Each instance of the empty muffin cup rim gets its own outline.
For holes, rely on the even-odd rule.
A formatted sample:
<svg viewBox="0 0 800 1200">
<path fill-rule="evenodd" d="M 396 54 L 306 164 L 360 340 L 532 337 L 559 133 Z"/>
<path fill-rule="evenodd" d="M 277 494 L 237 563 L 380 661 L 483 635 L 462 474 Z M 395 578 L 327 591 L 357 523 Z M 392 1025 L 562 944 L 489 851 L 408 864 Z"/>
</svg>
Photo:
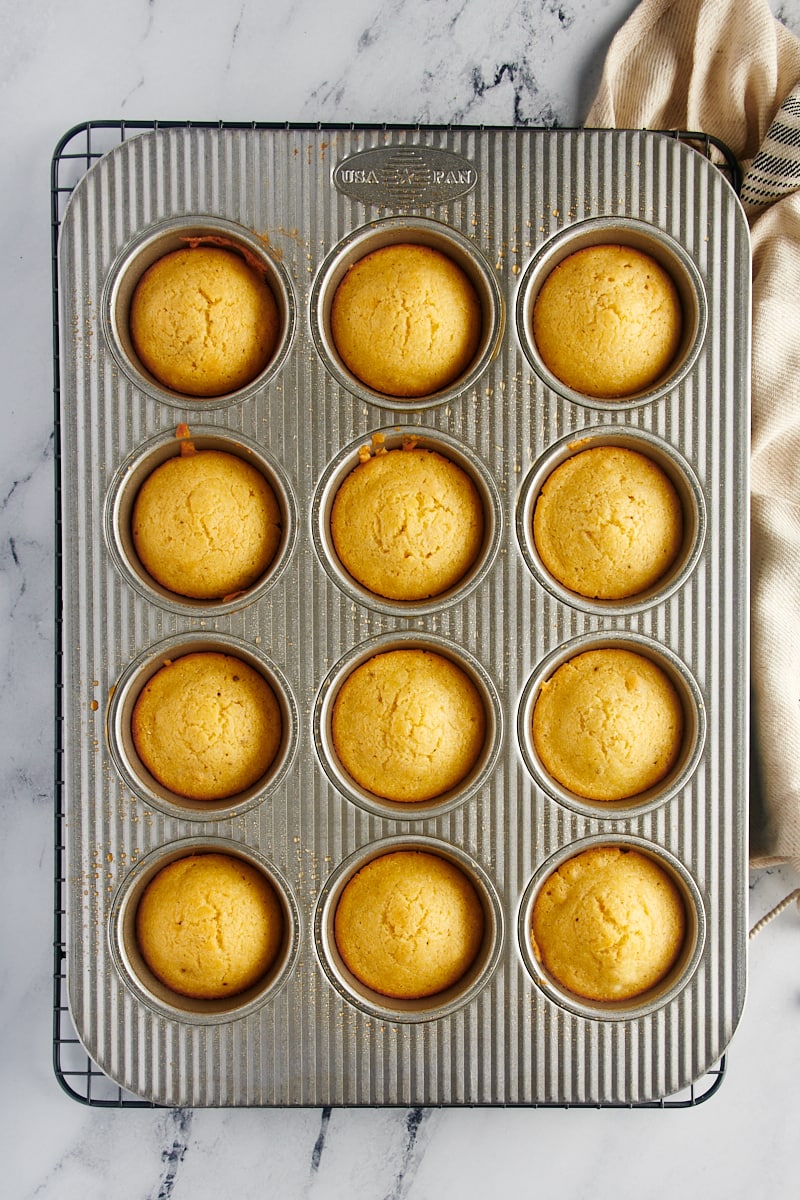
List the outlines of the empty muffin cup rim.
<svg viewBox="0 0 800 1200">
<path fill-rule="evenodd" d="M 517 937 L 518 949 L 527 973 L 536 987 L 548 1001 L 578 1017 L 612 1022 L 633 1020 L 647 1016 L 671 1003 L 689 986 L 697 971 L 704 952 L 706 937 L 706 915 L 701 891 L 687 865 L 656 842 L 634 834 L 595 834 L 561 845 L 534 869 L 522 895 L 517 915 Z M 536 958 L 532 942 L 532 916 L 535 903 L 542 886 L 562 865 L 586 851 L 605 847 L 635 850 L 649 858 L 666 871 L 681 892 L 686 918 L 686 928 L 681 949 L 675 961 L 659 982 L 638 995 L 626 1000 L 600 1001 L 585 998 L 567 988 Z"/>
<path fill-rule="evenodd" d="M 169 816 L 204 822 L 218 822 L 243 813 L 260 804 L 277 789 L 288 773 L 297 748 L 299 725 L 299 709 L 289 683 L 282 671 L 257 648 L 232 635 L 213 631 L 192 631 L 174 635 L 148 647 L 123 669 L 110 692 L 106 717 L 106 736 L 112 760 L 123 781 L 132 792 L 154 808 Z M 165 665 L 187 655 L 205 652 L 218 653 L 237 658 L 258 672 L 271 687 L 279 706 L 282 724 L 281 739 L 275 757 L 263 776 L 248 788 L 232 796 L 217 800 L 195 800 L 178 795 L 158 782 L 142 762 L 133 743 L 131 717 L 134 705 L 146 683 Z"/>
<path fill-rule="evenodd" d="M 623 411 L 658 401 L 676 389 L 692 370 L 704 344 L 708 323 L 708 303 L 701 273 L 688 251 L 670 234 L 656 225 L 636 218 L 607 215 L 582 219 L 560 229 L 548 237 L 536 252 L 522 273 L 516 297 L 515 320 L 518 341 L 526 360 L 545 387 L 571 402 L 597 410 Z M 534 305 L 543 282 L 560 262 L 579 250 L 602 245 L 623 245 L 650 255 L 666 270 L 678 290 L 683 318 L 683 331 L 680 345 L 669 366 L 659 379 L 647 387 L 619 397 L 595 397 L 579 391 L 562 382 L 543 361 L 535 342 L 532 323 Z"/>
<path fill-rule="evenodd" d="M 297 317 L 297 306 L 291 282 L 284 267 L 255 233 L 231 219 L 209 214 L 197 213 L 153 222 L 142 229 L 128 242 L 112 264 L 104 282 L 102 294 L 101 323 L 104 339 L 117 365 L 138 391 L 163 404 L 189 411 L 209 412 L 243 402 L 257 393 L 273 380 L 286 362 L 294 335 Z M 175 250 L 188 248 L 204 239 L 211 245 L 219 245 L 222 238 L 227 244 L 223 247 L 241 255 L 246 261 L 255 260 L 263 272 L 278 309 L 280 328 L 275 348 L 265 366 L 247 383 L 229 392 L 205 397 L 175 391 L 159 381 L 142 363 L 134 347 L 129 329 L 129 314 L 131 298 L 138 282 L 148 267 Z"/>
<path fill-rule="evenodd" d="M 253 847 L 226 837 L 197 835 L 183 838 L 154 847 L 129 867 L 117 888 L 110 910 L 107 928 L 111 959 L 124 986 L 157 1015 L 192 1025 L 208 1026 L 243 1019 L 273 1000 L 289 979 L 300 952 L 302 925 L 301 911 L 287 878 L 271 861 Z M 203 853 L 238 858 L 258 870 L 272 886 L 280 904 L 284 925 L 281 945 L 274 961 L 260 979 L 243 991 L 228 998 L 208 999 L 183 996 L 160 981 L 149 968 L 139 947 L 135 929 L 136 911 L 145 889 L 161 870 L 172 862 Z"/>
<path fill-rule="evenodd" d="M 352 230 L 329 251 L 317 272 L 311 291 L 309 310 L 312 338 L 319 356 L 334 379 L 350 393 L 365 402 L 381 408 L 408 412 L 444 405 L 472 389 L 500 348 L 505 326 L 505 310 L 502 290 L 481 249 L 457 229 L 434 219 L 420 216 L 394 216 L 379 219 Z M 482 314 L 482 330 L 478 347 L 470 365 L 446 387 L 427 395 L 404 397 L 380 392 L 361 381 L 345 364 L 338 352 L 331 328 L 330 312 L 337 287 L 349 267 L 375 250 L 398 244 L 422 245 L 441 251 L 466 273 L 477 292 Z"/>
<path fill-rule="evenodd" d="M 543 657 L 534 667 L 523 688 L 517 714 L 517 737 L 523 761 L 534 781 L 549 797 L 574 813 L 604 821 L 625 820 L 645 815 L 674 799 L 689 783 L 697 768 L 704 749 L 706 733 L 706 714 L 702 694 L 693 674 L 677 654 L 651 637 L 631 630 L 607 630 L 586 633 L 559 645 Z M 557 781 L 544 766 L 534 746 L 532 727 L 533 712 L 542 684 L 551 677 L 560 666 L 588 650 L 625 649 L 647 658 L 664 671 L 678 692 L 683 710 L 684 724 L 681 752 L 670 770 L 661 781 L 637 794 L 620 800 L 592 800 L 579 795 Z"/>
<path fill-rule="evenodd" d="M 455 843 L 420 834 L 398 834 L 373 841 L 354 850 L 338 863 L 326 880 L 317 902 L 314 918 L 314 943 L 318 960 L 327 979 L 340 995 L 369 1016 L 402 1024 L 432 1021 L 448 1016 L 469 1004 L 487 985 L 494 974 L 502 957 L 505 934 L 503 908 L 496 887 L 487 872 L 474 857 Z M 336 945 L 334 922 L 338 902 L 347 883 L 368 862 L 399 851 L 418 851 L 435 855 L 460 868 L 475 888 L 484 911 L 484 934 L 478 954 L 461 979 L 439 993 L 417 999 L 399 999 L 383 995 L 366 986 L 346 967 Z"/>
</svg>

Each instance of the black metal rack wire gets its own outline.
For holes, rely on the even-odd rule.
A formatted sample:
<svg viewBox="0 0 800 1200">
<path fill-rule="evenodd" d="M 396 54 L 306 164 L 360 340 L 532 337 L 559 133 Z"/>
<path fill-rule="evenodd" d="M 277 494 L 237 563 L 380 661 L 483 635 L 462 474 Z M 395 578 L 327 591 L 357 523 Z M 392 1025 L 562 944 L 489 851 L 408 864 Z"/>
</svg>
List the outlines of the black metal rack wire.
<svg viewBox="0 0 800 1200">
<path fill-rule="evenodd" d="M 59 329 L 58 237 L 62 218 L 71 193 L 88 170 L 114 147 L 144 131 L 180 127 L 239 129 L 298 128 L 291 123 L 199 121 L 96 120 L 77 125 L 65 133 L 55 147 L 51 162 L 51 243 L 55 474 L 55 713 L 54 792 L 54 862 L 53 1067 L 58 1082 L 67 1095 L 85 1105 L 103 1108 L 154 1108 L 158 1106 L 125 1090 L 97 1066 L 83 1047 L 70 1016 L 67 994 L 66 961 L 66 925 L 65 824 L 63 762 L 63 626 L 60 404 L 61 396 Z M 707 1101 L 718 1091 L 725 1077 L 726 1061 L 724 1057 L 699 1080 L 674 1096 L 644 1103 L 624 1102 L 607 1104 L 569 1105 L 541 1102 L 527 1107 L 560 1107 L 685 1109 Z M 704 133 L 680 130 L 658 131 L 687 144 L 709 159 L 723 174 L 738 194 L 742 174 L 736 156 L 721 140 Z M 324 129 L 353 128 L 349 125 L 326 125 Z"/>
</svg>

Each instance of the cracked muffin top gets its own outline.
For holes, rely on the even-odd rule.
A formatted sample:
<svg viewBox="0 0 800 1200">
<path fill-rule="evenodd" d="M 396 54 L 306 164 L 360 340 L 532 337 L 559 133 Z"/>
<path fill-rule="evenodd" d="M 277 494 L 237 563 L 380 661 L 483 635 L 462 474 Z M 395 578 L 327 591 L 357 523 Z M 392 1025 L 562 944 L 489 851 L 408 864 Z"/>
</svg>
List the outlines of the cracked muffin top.
<svg viewBox="0 0 800 1200">
<path fill-rule="evenodd" d="M 147 885 L 136 911 L 136 938 L 143 957 L 153 974 L 170 989 L 185 996 L 201 999 L 218 999 L 237 995 L 260 980 L 273 965 L 283 940 L 284 920 L 280 902 L 269 880 L 253 865 L 233 855 L 206 852 L 177 859 L 162 868 Z"/>
<path fill-rule="evenodd" d="M 649 856 L 627 847 L 601 846 L 591 848 L 567 860 L 545 881 L 533 905 L 532 939 L 535 956 L 558 982 L 580 997 L 600 1001 L 631 1000 L 658 984 L 669 973 L 682 949 L 686 930 L 686 914 L 680 890 L 668 872 Z"/>
<path fill-rule="evenodd" d="M 612 647 L 588 650 L 562 663 L 541 688 L 533 710 L 532 732 L 535 749 L 546 771 L 563 786 L 582 798 L 599 801 L 627 800 L 657 785 L 675 765 L 683 743 L 684 716 L 680 697 L 666 672 L 649 657 L 623 648 Z"/>
<path fill-rule="evenodd" d="M 460 666 L 444 655 L 418 648 L 392 650 L 378 654 L 354 669 L 341 686 L 333 706 L 331 725 L 333 743 L 343 767 L 361 787 L 381 798 L 404 803 L 432 800 L 458 786 L 475 766 L 485 742 L 486 716 L 481 695 L 471 678 Z"/>
<path fill-rule="evenodd" d="M 132 296 L 129 320 L 132 342 L 143 365 L 160 383 L 178 393 L 198 397 L 213 397 L 231 393 L 251 382 L 266 367 L 277 345 L 280 323 L 276 300 L 264 277 L 237 252 L 220 246 L 199 245 L 171 252 L 156 261 L 144 273 Z"/>
<path fill-rule="evenodd" d="M 335 940 L 340 954 L 353 975 L 371 989 L 392 998 L 417 999 L 434 995 L 457 983 L 475 961 L 483 939 L 485 920 L 481 901 L 472 882 L 458 866 L 437 854 L 413 850 L 399 850 L 371 860 L 352 877 L 343 891 L 335 913 Z"/>
<path fill-rule="evenodd" d="M 651 256 L 628 245 L 592 245 L 572 253 L 555 267 L 544 282 L 533 306 L 533 336 L 544 363 L 558 379 L 577 392 L 596 398 L 620 399 L 647 390 L 665 374 L 679 349 L 683 320 L 680 299 L 671 275 Z"/>
<path fill-rule="evenodd" d="M 683 540 L 683 512 L 677 491 L 663 470 L 649 457 L 631 449 L 608 445 L 585 449 L 562 463 L 546 478 L 535 507 L 533 527 L 535 545 L 547 570 L 566 587 L 583 597 L 609 600 L 628 599 L 654 586 L 674 564 Z"/>
<path fill-rule="evenodd" d="M 414 601 L 436 596 L 456 585 L 476 560 L 483 540 L 484 514 L 480 496 L 471 478 L 458 464 L 436 452 L 416 447 L 379 451 L 360 462 L 339 487 L 331 510 L 331 533 L 337 553 L 347 571 L 368 590 L 387 599 Z"/>
<path fill-rule="evenodd" d="M 423 397 L 445 389 L 468 368 L 478 349 L 482 325 L 481 305 L 473 284 L 461 267 L 440 251 L 422 244 L 387 245 L 366 255 L 350 267 L 337 288 L 331 309 L 331 328 L 336 349 L 349 370 L 367 386 L 383 394 L 404 398 Z"/>
<path fill-rule="evenodd" d="M 260 471 L 237 455 L 217 450 L 200 450 L 170 458 L 154 470 L 139 489 L 132 513 L 132 536 L 141 564 L 160 585 L 177 594 L 196 599 L 224 599 L 250 587 L 264 573 L 274 558 L 281 538 L 281 513 L 275 492 Z"/>
<path fill-rule="evenodd" d="M 266 773 L 278 752 L 282 736 L 282 723 L 279 703 L 269 683 L 258 671 L 237 657 L 213 651 L 197 651 L 165 663 L 144 686 L 134 706 L 131 725 L 134 744 L 142 763 L 158 782 L 177 795 L 196 800 L 211 801 L 229 798 L 251 787 Z"/>
</svg>

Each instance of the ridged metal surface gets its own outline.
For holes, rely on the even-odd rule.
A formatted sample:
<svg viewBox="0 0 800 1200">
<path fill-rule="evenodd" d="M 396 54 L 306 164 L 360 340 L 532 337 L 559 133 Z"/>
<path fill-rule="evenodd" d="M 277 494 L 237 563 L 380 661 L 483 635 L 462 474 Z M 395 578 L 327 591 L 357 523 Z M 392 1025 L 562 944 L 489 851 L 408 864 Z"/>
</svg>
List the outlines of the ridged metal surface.
<svg viewBox="0 0 800 1200">
<path fill-rule="evenodd" d="M 75 1026 L 94 1060 L 126 1089 L 167 1105 L 635 1104 L 667 1096 L 704 1074 L 723 1054 L 738 1021 L 745 993 L 748 638 L 749 242 L 739 202 L 719 172 L 694 150 L 658 133 L 599 131 L 174 128 L 134 136 L 101 159 L 77 185 L 64 217 L 60 245 L 64 571 L 64 713 L 69 998 Z M 452 226 L 472 242 L 495 274 L 507 318 L 499 353 L 476 383 L 441 406 L 386 409 L 352 394 L 327 370 L 312 336 L 309 303 L 317 274 L 339 241 L 361 226 L 403 213 Z M 109 273 L 130 242 L 167 217 L 222 216 L 258 234 L 288 276 L 298 310 L 294 341 L 282 371 L 255 395 L 230 406 L 167 405 L 132 383 L 110 351 L 101 315 Z M 708 304 L 708 329 L 690 374 L 661 399 L 634 406 L 584 407 L 561 397 L 541 383 L 520 346 L 514 319 L 520 282 L 537 249 L 563 228 L 593 216 L 632 217 L 677 240 L 700 272 Z M 247 435 L 282 463 L 298 512 L 296 542 L 279 581 L 258 602 L 218 617 L 171 611 L 140 594 L 121 573 L 105 540 L 105 504 L 116 473 L 149 440 L 181 422 Z M 412 618 L 373 610 L 340 590 L 315 550 L 311 510 L 319 479 L 344 445 L 396 424 L 444 431 L 483 462 L 500 495 L 501 544 L 489 574 L 461 600 Z M 489 673 L 503 706 L 502 747 L 492 777 L 472 798 L 442 815 L 413 821 L 377 816 L 339 794 L 321 765 L 314 742 L 314 712 L 320 686 L 337 661 L 355 645 L 398 631 L 420 631 L 466 649 Z M 289 681 L 298 710 L 298 745 L 289 772 L 275 792 L 246 812 L 212 822 L 161 812 L 125 784 L 108 749 L 108 706 L 129 663 L 165 639 L 197 633 L 230 635 L 266 656 Z M 652 434 L 686 458 L 700 482 L 708 522 L 702 552 L 688 579 L 669 597 L 635 613 L 592 613 L 563 602 L 537 583 L 521 552 L 514 525 L 521 488 L 536 460 L 566 433 L 599 428 Z M 666 647 L 688 665 L 702 696 L 708 730 L 699 764 L 678 795 L 638 817 L 604 819 L 570 811 L 535 785 L 519 750 L 515 721 L 526 683 L 542 657 L 583 634 L 622 636 L 628 631 Z M 138 862 L 177 841 L 214 836 L 247 846 L 273 865 L 290 886 L 299 914 L 299 954 L 281 991 L 242 1019 L 203 1023 L 151 1009 L 121 974 L 112 951 L 114 904 Z M 543 994 L 522 961 L 516 927 L 525 889 L 542 862 L 565 845 L 596 835 L 633 837 L 675 856 L 700 890 L 706 927 L 702 956 L 690 982 L 672 1000 L 629 1021 L 576 1015 Z M 500 898 L 503 938 L 498 965 L 483 989 L 462 1008 L 431 1020 L 381 1020 L 342 996 L 320 963 L 316 932 L 326 882 L 345 858 L 379 841 L 400 836 L 436 839 L 478 863 Z M 380 207 L 332 186 L 335 166 L 361 150 L 386 144 L 444 148 L 476 170 L 477 186 L 451 200 L 419 190 L 391 192 L 407 209 Z"/>
</svg>

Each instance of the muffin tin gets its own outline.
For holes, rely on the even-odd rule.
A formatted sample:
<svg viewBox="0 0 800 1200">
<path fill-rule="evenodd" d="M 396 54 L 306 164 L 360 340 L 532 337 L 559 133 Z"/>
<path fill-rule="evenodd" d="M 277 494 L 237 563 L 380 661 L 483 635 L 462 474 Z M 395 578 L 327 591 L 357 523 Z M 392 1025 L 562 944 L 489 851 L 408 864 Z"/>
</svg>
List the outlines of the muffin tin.
<svg viewBox="0 0 800 1200">
<path fill-rule="evenodd" d="M 104 154 L 77 184 L 64 214 L 58 250 L 63 581 L 62 729 L 66 845 L 67 975 L 71 1016 L 88 1053 L 120 1087 L 156 1103 L 191 1106 L 638 1104 L 662 1100 L 706 1074 L 723 1055 L 740 1017 L 745 992 L 748 657 L 749 239 L 739 201 L 721 173 L 691 147 L 656 132 L 593 130 L 181 126 L 146 130 Z M 664 863 L 683 891 L 690 933 L 681 961 L 665 984 L 629 1006 L 586 1004 L 555 987 L 535 962 L 528 934 L 533 898 L 547 872 L 586 844 L 630 843 Z M 486 510 L 485 544 L 472 572 L 442 597 L 414 604 L 379 600 L 348 577 L 333 548 L 327 523 L 336 487 L 366 446 L 400 446 L 407 440 L 450 456 L 474 478 Z M 330 707 L 345 672 L 381 649 L 430 647 L 465 666 L 483 695 L 488 730 L 484 754 L 463 785 L 435 801 L 414 805 L 378 801 L 347 778 L 330 742 Z M 651 252 L 674 273 L 684 305 L 686 334 L 673 371 L 646 394 L 606 403 L 571 393 L 543 369 L 530 338 L 530 309 L 545 272 L 573 249 L 600 241 L 623 241 Z M 687 729 L 680 761 L 664 785 L 623 804 L 588 804 L 549 781 L 531 746 L 530 711 L 539 681 L 574 652 L 606 644 L 631 647 L 664 665 L 682 695 Z M 546 473 L 578 447 L 605 443 L 634 447 L 656 459 L 678 486 L 687 534 L 676 566 L 659 585 L 627 602 L 592 602 L 549 580 L 530 536 L 532 508 Z M 405 402 L 372 392 L 350 376 L 336 354 L 328 320 L 333 289 L 350 263 L 376 247 L 408 240 L 441 248 L 469 271 L 485 315 L 479 355 L 463 377 L 437 395 Z M 262 376 L 232 396 L 197 401 L 162 389 L 136 361 L 125 322 L 134 282 L 159 253 L 199 241 L 228 244 L 263 262 L 282 315 L 281 343 Z M 231 450 L 263 470 L 278 495 L 285 528 L 276 561 L 247 593 L 218 602 L 185 600 L 158 587 L 137 561 L 130 533 L 132 499 L 142 478 L 186 442 Z M 374 855 L 400 847 L 422 847 L 450 858 L 474 879 L 487 917 L 484 945 L 468 978 L 431 1001 L 398 1003 L 364 990 L 341 963 L 331 931 L 336 900 L 351 873 Z M 230 851 L 264 869 L 282 897 L 287 937 L 276 970 L 237 1001 L 201 1004 L 175 997 L 150 977 L 136 948 L 132 917 L 140 890 L 166 860 L 205 849 Z M 139 689 L 165 660 L 195 649 L 223 649 L 263 671 L 280 698 L 285 736 L 276 764 L 249 792 L 216 804 L 181 801 L 148 777 L 131 744 L 130 713 Z"/>
</svg>

